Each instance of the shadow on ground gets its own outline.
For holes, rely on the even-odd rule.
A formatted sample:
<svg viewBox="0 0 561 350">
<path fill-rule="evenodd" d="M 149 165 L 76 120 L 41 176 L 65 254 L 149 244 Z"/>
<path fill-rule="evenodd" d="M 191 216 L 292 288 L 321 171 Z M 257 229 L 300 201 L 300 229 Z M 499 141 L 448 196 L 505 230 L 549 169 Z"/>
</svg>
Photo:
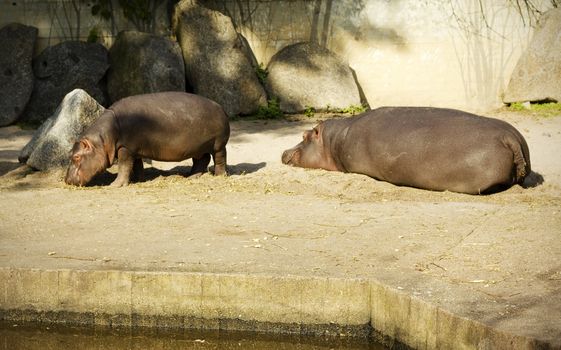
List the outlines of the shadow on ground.
<svg viewBox="0 0 561 350">
<path fill-rule="evenodd" d="M 138 182 L 149 182 L 161 177 L 167 177 L 177 175 L 189 177 L 192 166 L 180 165 L 168 170 L 164 170 L 153 167 L 149 167 L 144 169 L 143 179 Z M 264 168 L 267 164 L 266 162 L 262 162 L 258 163 L 241 163 L 234 165 L 227 165 L 227 171 L 229 175 L 240 175 L 252 173 Z M 117 173 L 106 171 L 93 178 L 91 182 L 87 185 L 88 187 L 99 186 L 108 186 L 116 179 Z M 214 166 L 209 167 L 209 172 L 214 173 Z"/>
</svg>

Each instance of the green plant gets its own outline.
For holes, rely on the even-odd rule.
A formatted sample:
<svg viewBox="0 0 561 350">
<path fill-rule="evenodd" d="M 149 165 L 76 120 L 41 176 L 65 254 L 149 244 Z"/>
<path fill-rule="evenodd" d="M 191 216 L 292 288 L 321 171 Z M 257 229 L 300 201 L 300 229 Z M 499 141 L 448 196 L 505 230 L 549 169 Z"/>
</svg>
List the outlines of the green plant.
<svg viewBox="0 0 561 350">
<path fill-rule="evenodd" d="M 95 26 L 91 28 L 88 35 L 87 42 L 92 43 L 97 43 L 100 37 L 99 28 L 96 26 Z"/>
<path fill-rule="evenodd" d="M 550 117 L 561 116 L 561 103 L 556 102 L 538 103 L 525 104 L 518 102 L 512 103 L 506 107 L 506 110 L 530 115 L 540 117 Z"/>
<path fill-rule="evenodd" d="M 365 107 L 361 105 L 350 105 L 349 107 L 343 108 L 339 110 L 340 113 L 344 113 L 353 115 L 361 113 L 365 111 L 366 111 L 366 107 Z"/>
<path fill-rule="evenodd" d="M 266 68 L 264 68 L 262 63 L 260 63 L 258 67 L 255 68 L 256 74 L 259 81 L 262 85 L 264 85 L 266 81 L 267 75 L 268 77 L 268 72 Z"/>
<path fill-rule="evenodd" d="M 508 107 L 509 110 L 514 111 L 524 111 L 528 109 L 520 102 L 516 102 L 511 104 Z"/>
<path fill-rule="evenodd" d="M 315 112 L 315 108 L 310 106 L 306 106 L 305 110 L 304 111 L 304 115 L 305 113 L 306 117 L 311 118 L 314 116 Z"/>
<path fill-rule="evenodd" d="M 277 98 L 273 98 L 269 100 L 268 99 L 268 103 L 266 107 L 264 106 L 260 106 L 256 115 L 257 119 L 275 119 L 283 116 L 283 112 L 281 111 L 279 102 Z"/>
<path fill-rule="evenodd" d="M 547 117 L 556 116 L 561 116 L 561 103 L 557 102 L 555 103 L 552 102 L 548 103 L 531 104 L 531 109 L 539 114 Z"/>
</svg>

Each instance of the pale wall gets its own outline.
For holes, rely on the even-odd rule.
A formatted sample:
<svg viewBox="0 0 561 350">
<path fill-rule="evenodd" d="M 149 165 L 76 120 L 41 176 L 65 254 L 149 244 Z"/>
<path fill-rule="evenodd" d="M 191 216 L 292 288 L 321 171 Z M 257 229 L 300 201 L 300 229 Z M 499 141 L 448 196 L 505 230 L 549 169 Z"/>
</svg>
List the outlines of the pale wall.
<svg viewBox="0 0 561 350">
<path fill-rule="evenodd" d="M 266 65 L 273 54 L 286 45 L 300 41 L 315 40 L 341 55 L 356 72 L 359 82 L 371 107 L 386 105 L 417 105 L 451 107 L 480 112 L 500 106 L 501 97 L 515 64 L 531 36 L 532 27 L 528 25 L 528 18 L 522 19 L 508 0 L 483 0 L 486 23 L 481 15 L 480 0 L 385 0 L 355 1 L 320 0 L 316 1 L 292 0 L 277 1 L 245 0 L 241 1 L 205 1 L 211 6 L 231 15 L 239 28 L 249 41 L 259 62 Z M 71 1 L 41 0 L 2 0 L 0 4 L 0 26 L 13 21 L 35 26 L 39 29 L 39 39 L 37 51 L 63 40 L 76 37 L 76 16 Z M 90 7 L 85 3 L 80 10 L 80 38 L 86 38 L 90 29 L 96 25 L 103 29 L 103 42 L 109 46 L 115 33 L 123 29 L 135 29 L 120 16 L 113 25 L 90 16 Z M 158 32 L 167 35 L 166 4 L 158 9 Z M 69 22 L 74 29 L 71 34 L 66 28 Z"/>
<path fill-rule="evenodd" d="M 481 112 L 501 106 L 501 98 L 518 58 L 531 37 L 532 29 L 527 18 L 522 18 L 509 0 L 441 0 L 297 1 L 245 1 L 241 11 L 238 2 L 231 2 L 225 7 L 221 1 L 208 1 L 232 16 L 250 42 L 259 61 L 265 64 L 276 51 L 288 44 L 304 40 L 314 39 L 344 57 L 356 72 L 360 84 L 371 107 L 386 105 L 415 105 L 451 107 Z M 319 15 L 314 16 L 316 3 L 321 3 Z M 479 4 L 483 4 L 484 18 Z M 330 12 L 325 10 L 331 2 Z M 549 2 L 543 2 L 545 10 Z"/>
</svg>

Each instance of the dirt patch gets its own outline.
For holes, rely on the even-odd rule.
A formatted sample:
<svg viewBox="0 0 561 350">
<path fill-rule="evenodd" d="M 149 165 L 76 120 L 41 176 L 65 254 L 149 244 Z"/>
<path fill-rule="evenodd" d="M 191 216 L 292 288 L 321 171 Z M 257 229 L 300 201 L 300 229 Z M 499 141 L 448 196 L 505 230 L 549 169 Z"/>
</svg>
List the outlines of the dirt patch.
<svg viewBox="0 0 561 350">
<path fill-rule="evenodd" d="M 488 196 L 472 196 L 447 192 L 434 192 L 396 186 L 360 175 L 293 168 L 281 165 L 280 156 L 283 150 L 299 142 L 301 132 L 315 124 L 317 119 L 311 120 L 301 117 L 291 121 L 232 121 L 232 135 L 228 148 L 229 177 L 213 177 L 209 173 L 199 178 L 186 178 L 191 166 L 190 160 L 179 163 L 169 163 L 155 162 L 145 165 L 145 181 L 117 191 L 124 192 L 133 192 L 141 189 L 161 191 L 162 196 L 184 193 L 207 193 L 212 190 L 214 196 L 234 192 L 261 194 L 281 193 L 287 195 L 306 195 L 350 201 L 398 201 L 449 202 L 454 201 L 507 203 L 513 201 L 543 203 L 557 200 L 561 192 L 561 159 L 557 153 L 561 147 L 561 118 L 542 119 L 498 111 L 494 116 L 510 122 L 524 134 L 530 146 L 532 166 L 535 173 L 527 181 L 528 188 L 515 186 L 506 191 Z M 0 175 L 4 175 L 0 181 L 1 190 L 36 189 L 44 190 L 58 188 L 70 191 L 108 191 L 104 188 L 115 178 L 117 170 L 116 165 L 94 180 L 89 188 L 77 189 L 63 183 L 64 170 L 48 172 L 33 172 L 17 163 L 18 152 L 30 138 L 32 131 L 21 130 L 16 127 L 0 128 Z M 539 176 L 546 178 L 543 184 L 536 183 Z"/>
<path fill-rule="evenodd" d="M 217 177 L 207 174 L 197 178 L 187 178 L 192 162 L 146 164 L 145 181 L 118 189 L 107 187 L 116 176 L 116 166 L 94 180 L 93 186 L 79 188 L 63 184 L 64 170 L 48 172 L 30 172 L 25 168 L 17 168 L 17 153 L 32 134 L 13 127 L 0 129 L 0 146 L 2 171 L 10 171 L 0 179 L 2 221 L 0 228 L 15 237 L 28 235 L 32 232 L 60 232 L 71 238 L 70 230 L 88 237 L 103 234 L 98 232 L 99 226 L 123 238 L 123 246 L 136 236 L 148 240 L 140 249 L 156 260 L 160 259 L 158 251 L 151 251 L 155 242 L 162 245 L 169 244 L 161 235 L 168 232 L 187 244 L 197 240 L 204 247 L 198 251 L 207 263 L 213 265 L 211 256 L 205 256 L 204 244 L 214 244 L 226 236 L 223 245 L 236 236 L 245 248 L 264 248 L 263 239 L 291 238 L 321 240 L 348 232 L 359 234 L 375 221 L 375 232 L 435 232 L 441 235 L 454 231 L 445 239 L 432 243 L 435 248 L 453 244 L 476 227 L 482 229 L 497 212 L 511 213 L 513 209 L 532 213 L 532 221 L 540 225 L 536 230 L 557 230 L 561 227 L 544 227 L 545 223 L 559 219 L 557 208 L 561 207 L 561 135 L 561 118 L 537 119 L 510 113 L 494 115 L 511 123 L 523 133 L 529 143 L 533 169 L 544 178 L 544 183 L 530 188 L 516 186 L 494 195 L 476 196 L 447 192 L 436 192 L 396 186 L 361 175 L 295 168 L 282 165 L 280 159 L 281 152 L 299 142 L 301 132 L 316 123 L 303 118 L 295 121 L 236 121 L 232 123 L 232 136 L 228 148 L 229 177 Z M 326 274 L 344 266 L 340 271 L 352 271 L 356 276 L 370 275 L 369 263 L 357 258 L 353 251 L 359 250 L 350 240 L 347 249 L 322 260 Z M 82 248 L 75 255 L 96 259 L 110 258 L 114 264 L 118 259 L 89 252 L 87 240 L 75 245 Z M 423 263 L 439 272 L 438 263 L 425 259 L 421 250 L 410 266 L 423 270 Z M 143 264 L 139 254 L 132 254 L 123 265 L 156 268 L 162 264 Z M 284 266 L 293 257 L 274 255 L 274 266 Z M 507 217 L 504 224 L 515 227 L 521 223 L 514 217 Z M 120 229 L 122 225 L 135 230 L 123 236 Z M 276 243 L 281 253 L 292 248 Z M 16 219 L 11 214 L 14 210 L 24 212 Z M 221 271 L 238 271 L 221 266 L 214 266 Z M 385 257 L 393 261 L 396 254 L 390 251 Z M 238 267 L 234 253 L 228 260 Z M 339 263 L 347 259 L 354 263 L 348 266 Z M 487 208 L 477 215 L 472 215 L 482 206 Z M 193 231 L 192 238 L 181 233 Z M 185 262 L 180 267 L 186 268 L 189 263 Z M 286 244 L 298 244 L 292 240 Z"/>
</svg>

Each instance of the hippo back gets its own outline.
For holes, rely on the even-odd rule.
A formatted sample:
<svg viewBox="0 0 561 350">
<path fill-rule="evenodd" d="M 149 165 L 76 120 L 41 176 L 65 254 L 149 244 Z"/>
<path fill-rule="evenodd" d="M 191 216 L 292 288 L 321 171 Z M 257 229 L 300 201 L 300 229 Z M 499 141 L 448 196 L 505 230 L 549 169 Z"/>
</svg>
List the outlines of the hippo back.
<svg viewBox="0 0 561 350">
<path fill-rule="evenodd" d="M 375 178 L 396 184 L 436 190 L 449 190 L 459 192 L 478 193 L 499 183 L 513 183 L 521 180 L 513 178 L 513 156 L 512 145 L 521 149 L 529 174 L 530 166 L 528 146 L 520 133 L 508 123 L 495 119 L 483 117 L 457 110 L 425 107 L 384 107 L 367 112 L 357 117 L 347 131 L 345 141 L 336 152 L 345 171 L 365 174 Z"/>
<path fill-rule="evenodd" d="M 127 97 L 113 104 L 109 109 L 114 111 L 120 130 L 117 148 L 121 146 L 125 146 L 140 157 L 164 161 L 175 161 L 188 158 L 205 153 L 212 153 L 213 149 L 220 149 L 227 143 L 230 131 L 228 118 L 221 106 L 215 102 L 201 96 L 182 92 L 163 92 L 157 93 Z"/>
</svg>

